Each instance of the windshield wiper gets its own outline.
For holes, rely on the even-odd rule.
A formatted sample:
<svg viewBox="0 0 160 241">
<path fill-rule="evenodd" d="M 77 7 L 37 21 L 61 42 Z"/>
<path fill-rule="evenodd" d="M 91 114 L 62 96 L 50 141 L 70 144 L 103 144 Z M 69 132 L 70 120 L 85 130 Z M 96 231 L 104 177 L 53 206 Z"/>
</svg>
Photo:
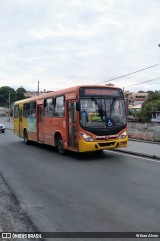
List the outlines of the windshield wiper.
<svg viewBox="0 0 160 241">
<path fill-rule="evenodd" d="M 114 108 L 117 98 L 115 96 L 110 104 L 110 119 L 111 117 L 111 113 Z"/>
<path fill-rule="evenodd" d="M 102 101 L 101 99 L 100 103 L 97 101 L 98 100 L 93 97 L 91 97 L 91 100 L 94 101 L 98 108 L 98 112 L 101 119 L 103 122 L 103 110 L 102 105 Z"/>
<path fill-rule="evenodd" d="M 93 97 L 91 97 L 91 100 L 94 101 L 98 108 L 98 109 L 102 109 L 102 102 L 100 103 L 97 101 L 98 100 Z"/>
</svg>

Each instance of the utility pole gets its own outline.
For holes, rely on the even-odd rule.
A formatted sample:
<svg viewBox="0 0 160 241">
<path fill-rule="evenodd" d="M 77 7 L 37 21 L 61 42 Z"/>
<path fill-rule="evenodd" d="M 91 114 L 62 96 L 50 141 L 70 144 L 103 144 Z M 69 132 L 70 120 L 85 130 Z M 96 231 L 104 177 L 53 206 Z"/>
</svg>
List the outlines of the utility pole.
<svg viewBox="0 0 160 241">
<path fill-rule="evenodd" d="M 39 94 L 39 80 L 38 82 L 38 96 Z"/>
<path fill-rule="evenodd" d="M 9 117 L 8 121 L 10 122 L 10 90 L 9 92 L 9 102 L 8 100 L 9 104 Z"/>
</svg>

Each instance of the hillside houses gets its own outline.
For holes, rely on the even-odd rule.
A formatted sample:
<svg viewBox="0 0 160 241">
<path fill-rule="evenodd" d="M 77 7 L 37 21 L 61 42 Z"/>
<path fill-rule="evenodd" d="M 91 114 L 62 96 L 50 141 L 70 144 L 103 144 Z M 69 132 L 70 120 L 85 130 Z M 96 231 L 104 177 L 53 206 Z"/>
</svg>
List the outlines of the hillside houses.
<svg viewBox="0 0 160 241">
<path fill-rule="evenodd" d="M 131 106 L 142 105 L 144 102 L 145 101 L 147 100 L 149 94 L 144 92 L 140 93 L 138 91 L 138 93 L 126 91 L 124 92 L 125 96 L 125 97 L 128 101 L 128 105 Z"/>
</svg>

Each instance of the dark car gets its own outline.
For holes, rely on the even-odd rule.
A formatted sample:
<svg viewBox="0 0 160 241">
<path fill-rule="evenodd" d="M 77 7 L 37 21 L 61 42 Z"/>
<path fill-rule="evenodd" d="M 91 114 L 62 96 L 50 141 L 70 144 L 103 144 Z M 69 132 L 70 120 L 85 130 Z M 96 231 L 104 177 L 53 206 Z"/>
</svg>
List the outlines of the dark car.
<svg viewBox="0 0 160 241">
<path fill-rule="evenodd" d="M 5 131 L 5 125 L 0 123 L 0 132 L 4 133 Z"/>
</svg>

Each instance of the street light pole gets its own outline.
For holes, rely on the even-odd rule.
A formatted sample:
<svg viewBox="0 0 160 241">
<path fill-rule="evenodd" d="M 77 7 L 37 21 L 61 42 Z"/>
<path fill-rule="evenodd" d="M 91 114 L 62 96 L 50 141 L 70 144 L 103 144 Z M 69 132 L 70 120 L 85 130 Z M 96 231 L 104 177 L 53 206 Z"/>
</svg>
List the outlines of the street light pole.
<svg viewBox="0 0 160 241">
<path fill-rule="evenodd" d="M 39 94 L 39 80 L 38 82 L 38 96 Z"/>
<path fill-rule="evenodd" d="M 10 122 L 10 91 L 9 94 L 9 117 L 8 121 Z"/>
</svg>

